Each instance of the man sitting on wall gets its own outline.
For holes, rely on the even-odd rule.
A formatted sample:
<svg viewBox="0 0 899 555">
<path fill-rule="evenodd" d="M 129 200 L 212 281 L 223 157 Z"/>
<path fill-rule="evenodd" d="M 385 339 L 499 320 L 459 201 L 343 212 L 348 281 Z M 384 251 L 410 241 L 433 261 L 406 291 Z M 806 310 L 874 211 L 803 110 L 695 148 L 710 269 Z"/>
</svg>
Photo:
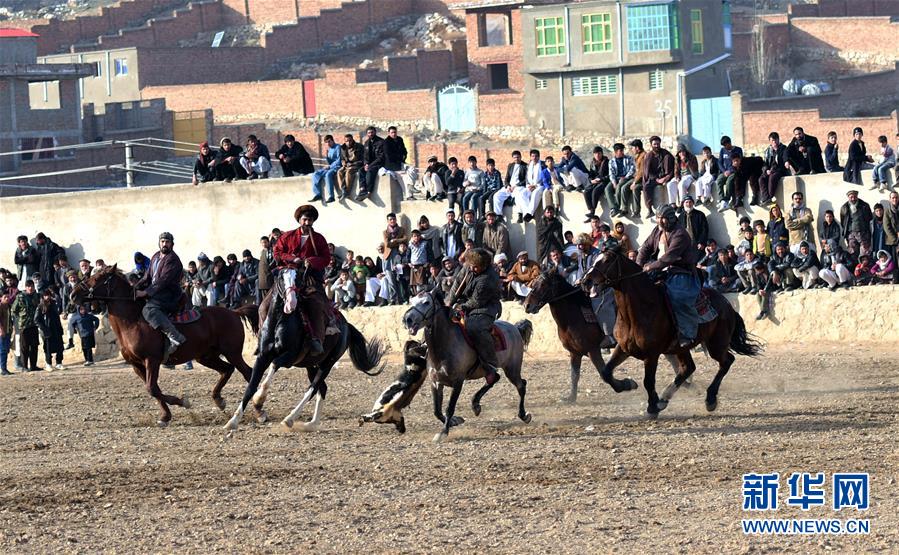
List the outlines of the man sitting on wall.
<svg viewBox="0 0 899 555">
<path fill-rule="evenodd" d="M 229 182 L 235 179 L 242 179 L 246 178 L 247 174 L 240 163 L 240 158 L 243 151 L 241 147 L 233 144 L 229 137 L 223 137 L 220 142 L 220 148 L 216 155 L 215 160 L 210 164 L 215 166 L 216 180 Z"/>
<path fill-rule="evenodd" d="M 260 142 L 256 136 L 252 134 L 247 137 L 247 145 L 243 155 L 240 159 L 241 165 L 248 175 L 248 179 L 252 180 L 261 177 L 264 179 L 268 178 L 269 171 L 271 170 L 271 156 L 268 148 L 264 143 Z"/>
<path fill-rule="evenodd" d="M 295 172 L 300 175 L 305 175 L 313 172 L 314 170 L 311 158 L 304 146 L 296 140 L 292 134 L 285 135 L 284 144 L 276 152 L 276 156 L 280 163 L 284 177 L 293 177 Z"/>
</svg>

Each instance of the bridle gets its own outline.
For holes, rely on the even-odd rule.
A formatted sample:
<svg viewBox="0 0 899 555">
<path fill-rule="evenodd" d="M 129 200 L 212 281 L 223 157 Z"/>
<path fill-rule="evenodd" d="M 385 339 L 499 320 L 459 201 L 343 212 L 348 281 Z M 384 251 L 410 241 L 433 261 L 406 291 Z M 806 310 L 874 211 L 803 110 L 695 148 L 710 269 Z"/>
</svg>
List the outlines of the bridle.
<svg viewBox="0 0 899 555">
<path fill-rule="evenodd" d="M 604 280 L 601 286 L 604 287 L 612 286 L 621 282 L 644 274 L 642 269 L 639 270 L 630 274 L 622 275 L 613 278 L 608 276 L 605 272 L 597 268 L 596 263 L 594 263 L 593 268 L 589 271 L 587 275 L 592 274 L 595 270 Z M 621 265 L 620 259 L 621 255 L 613 251 L 604 251 L 610 253 L 615 259 L 614 261 L 615 267 L 620 269 Z"/>
<path fill-rule="evenodd" d="M 430 292 L 424 294 L 429 298 L 430 302 L 430 307 L 427 311 L 420 309 L 421 303 L 417 304 L 411 304 L 409 310 L 415 312 L 422 318 L 422 322 L 428 322 L 432 320 L 434 313 L 436 309 L 436 301 L 433 296 Z"/>
<path fill-rule="evenodd" d="M 567 292 L 552 298 L 548 300 L 543 301 L 541 305 L 542 306 L 556 302 L 560 300 L 568 297 L 582 292 L 582 289 L 579 287 L 574 287 L 573 289 Z M 546 279 L 543 275 L 538 279 L 544 280 Z"/>
<path fill-rule="evenodd" d="M 79 282 L 77 286 L 73 290 L 73 294 L 85 288 L 87 292 L 84 298 L 85 301 L 109 301 L 120 300 L 135 301 L 134 291 L 132 287 L 132 295 L 129 297 L 107 296 L 98 296 L 94 294 L 95 287 L 85 287 L 84 282 Z M 105 287 L 106 291 L 110 290 L 109 285 L 115 275 L 109 274 L 100 286 Z"/>
</svg>

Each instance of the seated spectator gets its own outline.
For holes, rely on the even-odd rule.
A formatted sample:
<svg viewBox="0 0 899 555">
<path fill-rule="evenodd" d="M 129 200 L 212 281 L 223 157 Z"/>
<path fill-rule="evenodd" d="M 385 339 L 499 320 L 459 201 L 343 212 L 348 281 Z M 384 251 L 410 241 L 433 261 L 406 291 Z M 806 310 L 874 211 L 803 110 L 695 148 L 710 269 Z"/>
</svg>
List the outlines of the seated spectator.
<svg viewBox="0 0 899 555">
<path fill-rule="evenodd" d="M 500 171 L 496 169 L 496 164 L 493 158 L 486 159 L 485 182 L 485 189 L 484 193 L 481 197 L 478 209 L 478 214 L 485 216 L 488 212 L 492 212 L 492 199 L 497 192 L 504 187 L 503 177 Z"/>
<path fill-rule="evenodd" d="M 275 156 L 279 161 L 282 171 L 283 177 L 291 177 L 295 174 L 304 175 L 314 172 L 314 167 L 311 158 L 308 152 L 302 144 L 296 140 L 292 134 L 287 134 L 284 139 L 284 144 L 276 151 Z"/>
<path fill-rule="evenodd" d="M 202 251 L 197 258 L 198 267 L 196 276 L 192 284 L 192 296 L 191 300 L 194 307 L 209 306 L 214 304 L 211 302 L 212 296 L 208 291 L 213 279 L 211 261 Z"/>
<path fill-rule="evenodd" d="M 516 150 L 512 152 L 512 161 L 507 167 L 503 187 L 493 195 L 492 202 L 492 209 L 501 220 L 503 216 L 503 209 L 506 204 L 513 203 L 518 188 L 525 186 L 528 166 L 522 162 L 520 151 Z"/>
<path fill-rule="evenodd" d="M 373 126 L 369 126 L 366 130 L 366 139 L 363 145 L 363 169 L 364 173 L 360 176 L 360 183 L 356 198 L 356 202 L 361 202 L 366 199 L 369 195 L 374 193 L 382 169 L 386 161 L 384 151 L 384 139 L 377 135 L 377 129 Z"/>
<path fill-rule="evenodd" d="M 820 262 L 815 252 L 807 241 L 800 242 L 798 251 L 793 260 L 793 272 L 797 279 L 801 280 L 801 286 L 805 289 L 811 289 L 816 287 L 819 276 Z"/>
<path fill-rule="evenodd" d="M 877 260 L 871 269 L 871 283 L 876 285 L 879 284 L 893 284 L 896 265 L 890 254 L 885 250 L 881 250 L 877 252 Z"/>
<path fill-rule="evenodd" d="M 370 257 L 365 257 L 363 263 L 368 272 L 368 277 L 366 282 L 364 302 L 363 306 L 383 306 L 389 303 L 391 283 L 382 267 L 378 264 Z"/>
<path fill-rule="evenodd" d="M 551 206 L 557 208 L 561 205 L 561 192 L 565 189 L 565 185 L 555 166 L 555 159 L 551 156 L 547 156 L 544 161 L 544 167 L 542 172 L 544 176 L 544 183 L 548 185 L 544 189 L 542 193 L 542 201 L 544 208 Z"/>
<path fill-rule="evenodd" d="M 768 137 L 769 143 L 764 155 L 764 169 L 757 182 L 750 182 L 753 194 L 751 204 L 765 206 L 775 199 L 778 186 L 783 176 L 787 174 L 787 147 L 781 142 L 778 132 L 771 132 Z"/>
<path fill-rule="evenodd" d="M 337 177 L 338 189 L 337 194 L 339 201 L 350 195 L 351 191 L 357 180 L 358 174 L 363 168 L 364 164 L 364 149 L 362 145 L 356 142 L 353 134 L 346 134 L 344 137 L 344 144 L 340 146 L 341 152 L 340 157 L 341 165 L 337 172 Z"/>
<path fill-rule="evenodd" d="M 235 309 L 247 304 L 251 304 L 255 302 L 255 288 L 246 275 L 238 272 L 236 281 L 231 287 L 229 293 L 229 308 Z"/>
<path fill-rule="evenodd" d="M 734 155 L 732 159 L 735 176 L 733 183 L 731 207 L 736 212 L 740 207 L 750 208 L 746 204 L 746 193 L 748 189 L 748 184 L 758 180 L 761 176 L 763 172 L 764 160 L 758 156 L 746 156 L 746 157 Z"/>
<path fill-rule="evenodd" d="M 709 267 L 715 264 L 718 259 L 718 251 L 717 242 L 712 238 L 701 252 L 700 257 L 696 264 L 696 267 L 700 275 L 700 279 L 704 284 L 708 279 Z M 625 249 L 623 252 L 627 252 Z"/>
<path fill-rule="evenodd" d="M 438 160 L 437 156 L 430 156 L 427 161 L 428 165 L 422 179 L 426 194 L 425 200 L 438 201 L 446 199 L 446 185 L 448 181 L 450 172 L 449 167 Z"/>
<path fill-rule="evenodd" d="M 260 177 L 264 179 L 268 178 L 271 167 L 271 156 L 267 145 L 259 141 L 255 135 L 251 134 L 247 139 L 246 149 L 240 159 L 241 166 L 248 175 L 248 179 L 252 180 Z"/>
<path fill-rule="evenodd" d="M 563 254 L 570 257 L 574 258 L 577 253 L 578 246 L 574 242 L 574 235 L 572 231 L 569 230 L 564 232 Z"/>
<path fill-rule="evenodd" d="M 829 131 L 827 138 L 827 144 L 825 147 L 824 154 L 825 168 L 827 172 L 842 172 L 844 168 L 840 165 L 839 158 L 839 149 L 837 133 L 834 131 Z"/>
<path fill-rule="evenodd" d="M 858 262 L 855 266 L 853 274 L 855 285 L 860 286 L 870 285 L 873 278 L 872 271 L 873 265 L 870 258 L 866 253 L 859 256 Z"/>
<path fill-rule="evenodd" d="M 787 159 L 786 168 L 794 175 L 801 175 L 825 173 L 824 163 L 822 159 L 822 151 L 818 139 L 810 135 L 806 135 L 802 127 L 796 127 L 793 132 L 793 138 L 787 148 Z"/>
<path fill-rule="evenodd" d="M 789 251 L 789 247 L 785 240 L 777 243 L 773 253 L 768 263 L 769 280 L 768 291 L 777 290 L 791 291 L 798 288 L 796 277 L 793 271 L 794 255 Z"/>
<path fill-rule="evenodd" d="M 238 272 L 246 277 L 251 286 L 255 289 L 257 284 L 259 265 L 259 260 L 253 257 L 251 251 L 245 248 L 242 252 L 242 258 L 238 268 Z"/>
<path fill-rule="evenodd" d="M 609 181 L 605 189 L 605 196 L 610 209 L 610 214 L 612 218 L 621 216 L 626 217 L 634 217 L 630 210 L 633 203 L 631 186 L 635 181 L 636 168 L 634 158 L 625 154 L 625 145 L 621 143 L 614 143 L 613 148 L 613 158 L 609 160 Z M 588 213 L 587 218 L 584 223 L 587 223 L 593 214 Z"/>
<path fill-rule="evenodd" d="M 207 298 L 208 306 L 215 306 L 226 299 L 226 294 L 225 287 L 230 282 L 231 276 L 229 267 L 221 256 L 215 256 L 213 260 L 212 269 L 212 279 L 207 290 Z"/>
<path fill-rule="evenodd" d="M 514 212 L 517 216 L 516 223 L 526 223 L 533 220 L 536 210 L 543 197 L 543 191 L 551 186 L 549 173 L 545 171 L 545 164 L 540 158 L 540 151 L 533 148 L 530 152 L 530 160 L 527 166 L 524 187 L 518 187 L 514 192 Z"/>
<path fill-rule="evenodd" d="M 215 155 L 210 148 L 208 142 L 204 141 L 199 145 L 199 152 L 193 170 L 192 184 L 196 186 L 200 183 L 206 183 L 214 180 L 216 176 L 214 165 Z"/>
<path fill-rule="evenodd" d="M 476 218 L 482 218 L 484 214 L 481 209 L 482 203 L 482 198 L 486 192 L 486 176 L 484 171 L 477 167 L 477 158 L 474 156 L 469 156 L 468 161 L 468 168 L 464 173 L 464 192 L 462 198 L 462 206 L 464 210 L 470 211 L 478 217 Z"/>
<path fill-rule="evenodd" d="M 213 162 L 216 174 L 216 180 L 221 181 L 229 182 L 235 179 L 243 179 L 247 177 L 247 173 L 241 165 L 240 160 L 243 150 L 240 146 L 234 145 L 228 137 L 223 137 L 220 142 L 220 147 Z"/>
<path fill-rule="evenodd" d="M 762 263 L 758 259 L 752 250 L 746 250 L 743 255 L 742 260 L 735 265 L 735 269 L 742 285 L 742 292 L 745 294 L 757 294 L 760 286 L 756 269 L 761 268 L 767 270 Z"/>
<path fill-rule="evenodd" d="M 627 252 L 627 256 L 630 261 L 635 262 L 636 262 L 638 255 L 638 251 L 634 250 Z"/>
<path fill-rule="evenodd" d="M 454 157 L 450 157 L 447 162 L 448 170 L 445 183 L 444 183 L 446 198 L 448 202 L 448 209 L 453 210 L 454 206 L 458 205 L 460 213 L 464 211 L 462 204 L 462 199 L 465 181 L 465 174 L 458 166 L 458 160 Z"/>
<path fill-rule="evenodd" d="M 851 278 L 851 274 L 846 264 L 847 260 L 847 256 L 835 239 L 830 239 L 825 242 L 824 251 L 821 257 L 821 269 L 819 275 L 827 284 L 830 290 L 834 291 L 841 286 L 849 287 Z"/>
<path fill-rule="evenodd" d="M 99 328 L 100 324 L 99 319 L 89 312 L 88 305 L 79 305 L 78 312 L 71 317 L 68 322 L 68 327 L 70 338 L 76 330 L 80 339 L 81 347 L 85 361 L 84 366 L 88 367 L 94 365 L 93 350 L 96 346 L 95 335 L 95 331 Z"/>
<path fill-rule="evenodd" d="M 682 144 L 678 144 L 676 155 L 675 177 L 667 183 L 668 200 L 670 204 L 680 207 L 683 204 L 685 197 L 689 196 L 689 190 L 694 182 L 699 176 L 698 162 L 696 157 Z"/>
<path fill-rule="evenodd" d="M 712 185 L 715 183 L 720 172 L 718 163 L 718 159 L 714 156 L 710 147 L 706 146 L 702 148 L 702 157 L 699 161 L 698 170 L 699 176 L 696 182 L 697 203 L 701 204 L 712 203 Z"/>
<path fill-rule="evenodd" d="M 724 249 L 718 249 L 712 256 L 715 258 L 714 262 L 707 266 L 707 270 L 708 278 L 705 283 L 706 287 L 710 288 L 722 293 L 735 292 L 741 290 L 741 281 L 734 267 L 729 260 L 727 251 Z"/>
<path fill-rule="evenodd" d="M 354 308 L 357 304 L 357 295 L 354 281 L 350 279 L 349 271 L 345 269 L 340 269 L 337 280 L 331 285 L 332 299 L 339 309 L 343 309 Z"/>
<path fill-rule="evenodd" d="M 506 281 L 514 294 L 519 298 L 524 298 L 530 293 L 530 286 L 540 273 L 540 266 L 534 261 L 530 260 L 527 251 L 520 251 L 517 256 L 515 263 L 509 271 Z"/>
<path fill-rule="evenodd" d="M 613 222 L 613 228 L 611 232 L 611 237 L 615 238 L 621 246 L 622 252 L 626 252 L 634 249 L 635 244 L 627 234 L 625 231 L 625 225 L 623 221 L 618 220 Z"/>
<path fill-rule="evenodd" d="M 585 223 L 596 214 L 596 210 L 601 208 L 601 200 L 606 193 L 606 189 L 612 181 L 610 159 L 604 156 L 604 152 L 602 146 L 594 146 L 589 170 L 587 174 L 588 182 L 583 188 L 583 194 L 588 210 Z M 620 186 L 620 182 L 627 181 L 623 175 L 619 176 L 616 172 L 616 187 Z M 616 171 L 622 169 L 627 172 L 623 157 L 620 167 L 616 166 Z"/>
<path fill-rule="evenodd" d="M 337 173 L 341 166 L 341 160 L 340 158 L 341 148 L 334 140 L 333 135 L 325 135 L 324 140 L 326 148 L 326 166 L 313 172 L 313 198 L 309 200 L 310 203 L 319 200 L 324 204 L 335 201 L 335 188 L 337 177 Z"/>
<path fill-rule="evenodd" d="M 576 190 L 583 191 L 592 184 L 588 170 L 581 159 L 572 149 L 568 144 L 562 147 L 562 155 L 557 167 L 558 172 L 564 182 L 566 191 L 571 192 Z"/>
<path fill-rule="evenodd" d="M 874 166 L 873 175 L 873 189 L 885 190 L 889 188 L 890 181 L 889 170 L 896 165 L 896 155 L 894 149 L 888 143 L 888 138 L 884 135 L 880 135 L 878 139 L 880 150 L 881 161 Z"/>
<path fill-rule="evenodd" d="M 339 261 L 336 257 L 332 257 L 325 269 L 324 274 L 324 285 L 329 298 L 333 297 L 331 293 L 331 288 L 338 278 L 341 270 Z M 258 298 L 257 303 L 258 305 Z"/>
<path fill-rule="evenodd" d="M 733 207 L 732 202 L 734 183 L 736 177 L 733 159 L 736 155 L 742 158 L 743 153 L 741 148 L 732 144 L 730 137 L 722 136 L 720 143 L 722 148 L 720 148 L 718 162 L 720 171 L 716 181 L 717 195 L 719 200 L 718 211 L 723 212 Z"/>
<path fill-rule="evenodd" d="M 829 240 L 836 240 L 838 245 L 842 238 L 842 229 L 839 223 L 835 219 L 834 211 L 827 209 L 825 213 L 821 229 L 819 235 L 822 251 Z"/>
<path fill-rule="evenodd" d="M 556 273 L 568 281 L 573 284 L 577 278 L 577 263 L 566 256 L 557 248 L 553 248 L 550 252 L 548 258 L 544 264 L 543 270 L 550 272 Z"/>
</svg>

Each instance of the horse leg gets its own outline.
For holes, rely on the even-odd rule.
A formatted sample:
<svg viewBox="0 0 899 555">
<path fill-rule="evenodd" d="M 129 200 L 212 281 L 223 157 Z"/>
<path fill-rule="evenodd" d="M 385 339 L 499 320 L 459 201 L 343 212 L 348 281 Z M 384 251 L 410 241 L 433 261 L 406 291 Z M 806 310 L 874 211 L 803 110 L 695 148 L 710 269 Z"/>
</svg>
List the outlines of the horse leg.
<svg viewBox="0 0 899 555">
<path fill-rule="evenodd" d="M 327 389 L 326 385 L 323 381 L 316 396 L 316 401 L 312 418 L 309 422 L 304 423 L 302 427 L 303 431 L 315 431 L 319 430 L 320 426 L 321 409 L 326 395 Z"/>
<path fill-rule="evenodd" d="M 158 427 L 164 427 L 168 425 L 171 419 L 171 412 L 168 405 L 174 405 L 190 408 L 189 402 L 184 398 L 163 394 L 158 385 L 158 381 L 160 361 L 151 359 L 145 360 L 146 374 L 146 388 L 149 394 L 156 399 L 160 406 L 160 417 L 157 421 Z"/>
<path fill-rule="evenodd" d="M 445 417 L 442 409 L 443 399 L 443 386 L 436 383 L 432 383 L 432 391 L 433 409 L 435 417 L 442 423 L 445 423 Z"/>
<path fill-rule="evenodd" d="M 274 365 L 269 365 L 256 392 L 253 396 L 251 400 L 257 411 L 262 410 L 262 407 L 267 398 L 269 388 L 275 374 L 276 370 Z"/>
<path fill-rule="evenodd" d="M 224 411 L 227 405 L 221 395 L 221 391 L 228 382 L 234 370 L 233 366 L 227 363 L 217 356 L 213 355 L 207 355 L 197 359 L 201 364 L 217 371 L 220 375 L 219 379 L 212 391 L 212 397 L 214 402 L 218 409 Z"/>
<path fill-rule="evenodd" d="M 608 360 L 604 364 L 601 352 L 598 346 L 597 346 L 587 354 L 605 382 L 611 386 L 616 393 L 632 390 L 637 388 L 637 384 L 633 379 L 627 378 L 621 380 L 615 379 L 613 373 L 614 369 L 630 356 L 623 351 L 618 344 L 614 349 Z"/>
<path fill-rule="evenodd" d="M 521 371 L 519 366 L 517 368 L 506 370 L 506 375 L 515 387 L 519 395 L 519 403 L 518 418 L 525 423 L 531 423 L 532 415 L 525 410 L 525 399 L 527 388 L 527 380 L 521 377 Z M 578 364 L 581 362 L 578 359 Z"/>
<path fill-rule="evenodd" d="M 569 353 L 570 367 L 570 393 L 560 401 L 567 404 L 575 404 L 577 399 L 577 392 L 581 369 L 583 355 L 571 352 Z"/>
<path fill-rule="evenodd" d="M 443 430 L 434 436 L 433 441 L 436 443 L 442 442 L 448 436 L 450 429 L 453 425 L 455 408 L 461 393 L 464 381 L 460 381 L 454 385 L 448 402 L 446 416 Z"/>
<path fill-rule="evenodd" d="M 472 410 L 475 416 L 479 416 L 481 412 L 482 408 L 480 402 L 482 398 L 497 382 L 492 383 L 494 384 L 486 384 L 479 389 L 473 397 L 471 403 Z"/>
<path fill-rule="evenodd" d="M 226 438 L 231 436 L 232 433 L 237 430 L 240 421 L 246 409 L 257 389 L 263 373 L 263 368 L 267 368 L 272 361 L 274 357 L 270 351 L 263 350 L 257 358 L 252 369 L 252 373 L 251 378 L 246 387 L 244 394 L 237 407 L 234 414 L 224 427 L 226 434 Z M 267 420 L 264 411 L 256 411 L 261 413 L 257 415 L 257 419 L 261 424 Z"/>
<path fill-rule="evenodd" d="M 728 372 L 735 359 L 734 355 L 725 350 L 722 357 L 714 357 L 719 363 L 719 369 L 708 388 L 705 402 L 707 411 L 712 413 L 717 407 L 717 398 L 720 385 L 724 377 Z"/>
<path fill-rule="evenodd" d="M 647 392 L 648 396 L 647 414 L 651 420 L 657 418 L 659 412 L 667 406 L 667 402 L 660 402 L 658 395 L 655 389 L 656 374 L 658 363 L 658 355 L 654 356 L 648 356 L 644 362 L 644 386 Z"/>
<path fill-rule="evenodd" d="M 690 376 L 694 373 L 696 366 L 689 352 L 682 352 L 674 356 L 678 363 L 678 370 L 673 381 L 663 392 L 661 396 L 661 402 L 665 403 L 669 402 L 678 389 L 685 383 Z M 666 355 L 667 358 L 672 355 Z"/>
</svg>

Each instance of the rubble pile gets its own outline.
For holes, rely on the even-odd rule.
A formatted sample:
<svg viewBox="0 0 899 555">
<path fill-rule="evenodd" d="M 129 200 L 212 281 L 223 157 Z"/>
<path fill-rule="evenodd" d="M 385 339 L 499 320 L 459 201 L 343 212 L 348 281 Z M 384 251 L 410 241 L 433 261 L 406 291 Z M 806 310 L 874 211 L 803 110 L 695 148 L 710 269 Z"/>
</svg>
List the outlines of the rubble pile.
<svg viewBox="0 0 899 555">
<path fill-rule="evenodd" d="M 115 4 L 117 0 L 70 0 L 66 1 L 52 0 L 0 0 L 0 20 L 47 19 L 59 19 L 77 16 L 90 11 L 94 11 L 101 7 L 108 6 Z"/>
</svg>

